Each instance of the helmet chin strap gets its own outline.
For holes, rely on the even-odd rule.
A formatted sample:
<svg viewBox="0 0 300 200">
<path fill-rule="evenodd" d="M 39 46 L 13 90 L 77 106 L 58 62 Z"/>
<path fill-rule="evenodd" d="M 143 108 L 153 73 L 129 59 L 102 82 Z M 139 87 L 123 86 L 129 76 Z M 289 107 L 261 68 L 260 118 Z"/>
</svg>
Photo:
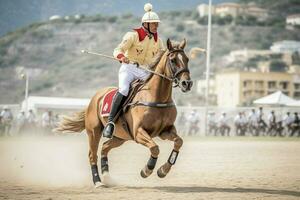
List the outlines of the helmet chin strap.
<svg viewBox="0 0 300 200">
<path fill-rule="evenodd" d="M 155 34 L 151 32 L 150 29 L 150 23 L 148 22 L 146 22 L 147 26 L 146 24 L 146 28 L 143 24 L 144 29 L 145 27 L 149 34 L 150 32 L 151 36 Z"/>
</svg>

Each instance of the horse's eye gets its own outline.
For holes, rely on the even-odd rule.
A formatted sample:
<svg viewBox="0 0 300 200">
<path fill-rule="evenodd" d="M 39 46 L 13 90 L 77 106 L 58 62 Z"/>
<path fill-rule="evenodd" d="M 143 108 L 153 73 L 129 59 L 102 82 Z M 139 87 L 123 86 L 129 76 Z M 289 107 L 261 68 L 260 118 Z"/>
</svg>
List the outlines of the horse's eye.
<svg viewBox="0 0 300 200">
<path fill-rule="evenodd" d="M 174 64 L 176 63 L 175 59 L 171 59 L 171 63 Z"/>
</svg>

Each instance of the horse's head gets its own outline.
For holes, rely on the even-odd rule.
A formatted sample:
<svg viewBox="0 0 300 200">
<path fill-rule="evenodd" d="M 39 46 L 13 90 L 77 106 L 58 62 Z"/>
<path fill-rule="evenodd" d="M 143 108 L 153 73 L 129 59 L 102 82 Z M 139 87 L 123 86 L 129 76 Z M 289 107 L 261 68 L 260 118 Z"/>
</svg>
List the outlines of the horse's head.
<svg viewBox="0 0 300 200">
<path fill-rule="evenodd" d="M 184 49 L 186 45 L 186 41 L 185 39 L 180 43 L 177 45 L 172 45 L 172 44 L 169 38 L 167 41 L 167 60 L 166 64 L 170 74 L 176 85 L 180 87 L 183 93 L 191 90 L 193 83 L 190 77 L 190 72 L 188 68 L 188 62 L 189 60 L 184 51 Z"/>
</svg>

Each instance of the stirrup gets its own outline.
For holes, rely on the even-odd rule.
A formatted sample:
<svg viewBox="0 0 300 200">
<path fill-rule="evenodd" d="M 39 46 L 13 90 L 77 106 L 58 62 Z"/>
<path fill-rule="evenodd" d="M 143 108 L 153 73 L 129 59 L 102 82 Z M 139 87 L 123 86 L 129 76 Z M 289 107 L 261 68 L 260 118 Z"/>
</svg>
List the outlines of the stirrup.
<svg viewBox="0 0 300 200">
<path fill-rule="evenodd" d="M 114 122 L 108 122 L 104 129 L 103 133 L 103 137 L 110 138 L 112 138 L 115 128 L 115 126 Z"/>
</svg>

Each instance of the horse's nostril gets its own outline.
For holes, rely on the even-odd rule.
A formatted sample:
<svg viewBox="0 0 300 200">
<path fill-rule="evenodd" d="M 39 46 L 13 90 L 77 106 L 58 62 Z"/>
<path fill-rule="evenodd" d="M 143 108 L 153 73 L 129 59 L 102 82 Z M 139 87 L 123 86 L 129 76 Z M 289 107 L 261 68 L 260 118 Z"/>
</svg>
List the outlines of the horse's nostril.
<svg viewBox="0 0 300 200">
<path fill-rule="evenodd" d="M 189 80 L 182 80 L 180 83 L 180 87 L 187 91 L 189 91 L 191 88 L 193 84 L 193 81 Z"/>
</svg>

